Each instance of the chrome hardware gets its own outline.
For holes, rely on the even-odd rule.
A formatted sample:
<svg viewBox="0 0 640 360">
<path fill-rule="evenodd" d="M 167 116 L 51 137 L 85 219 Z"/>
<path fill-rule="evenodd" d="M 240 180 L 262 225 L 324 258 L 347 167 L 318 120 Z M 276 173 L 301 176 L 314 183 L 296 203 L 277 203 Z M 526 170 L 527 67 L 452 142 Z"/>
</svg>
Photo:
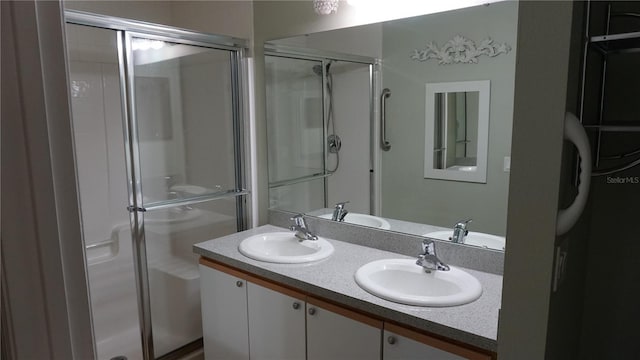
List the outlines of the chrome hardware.
<svg viewBox="0 0 640 360">
<path fill-rule="evenodd" d="M 236 284 L 237 287 L 241 287 L 243 286 L 243 282 L 241 281 L 237 281 Z"/>
<path fill-rule="evenodd" d="M 138 207 L 131 205 L 126 207 L 129 212 L 145 212 L 147 211 L 146 208 L 142 207 Z"/>
<path fill-rule="evenodd" d="M 307 240 L 311 240 L 315 241 L 319 238 L 308 230 L 306 223 L 302 214 L 299 214 L 289 219 L 295 222 L 290 228 L 290 230 L 295 231 L 295 236 L 301 241 Z"/>
<path fill-rule="evenodd" d="M 386 99 L 391 96 L 391 92 L 389 88 L 382 89 L 381 100 L 381 114 L 380 112 L 381 120 L 380 127 L 381 147 L 383 151 L 389 151 L 391 147 L 390 142 L 386 138 Z"/>
<path fill-rule="evenodd" d="M 298 309 L 300 308 L 300 303 L 298 302 L 294 302 L 292 305 L 293 309 L 297 310 Z"/>
<path fill-rule="evenodd" d="M 308 310 L 308 314 L 313 316 L 314 315 L 316 314 L 316 309 L 314 308 L 309 308 Z"/>
<path fill-rule="evenodd" d="M 304 182 L 321 179 L 328 177 L 332 175 L 332 173 L 319 173 L 297 178 L 278 181 L 269 183 L 269 188 L 272 189 L 280 187 L 287 186 Z"/>
<path fill-rule="evenodd" d="M 468 224 L 472 222 L 472 219 L 469 219 L 457 222 L 454 226 L 453 232 L 453 236 L 451 237 L 451 241 L 455 243 L 459 243 L 464 244 L 466 239 L 466 237 L 468 234 L 468 229 L 467 231 Z"/>
<path fill-rule="evenodd" d="M 396 342 L 396 338 L 394 336 L 390 336 L 387 338 L 387 342 L 392 345 L 394 345 Z"/>
<path fill-rule="evenodd" d="M 424 239 L 422 243 L 422 253 L 418 257 L 416 264 L 423 267 L 428 274 L 433 270 L 444 271 L 448 271 L 450 270 L 449 266 L 440 261 L 437 257 L 436 253 L 435 244 L 432 240 Z"/>
<path fill-rule="evenodd" d="M 174 191 L 173 190 L 167 192 L 167 199 L 170 200 L 183 199 L 184 197 L 182 192 Z M 175 208 L 180 210 L 181 211 L 189 211 L 194 209 L 192 206 L 188 205 L 179 205 Z"/>
<path fill-rule="evenodd" d="M 332 134 L 327 137 L 327 141 L 328 149 L 329 153 L 337 153 L 340 151 L 341 147 L 341 139 L 338 135 Z"/>
<path fill-rule="evenodd" d="M 345 210 L 345 205 L 350 202 L 348 201 L 344 202 L 340 202 L 335 205 L 334 211 L 332 216 L 332 220 L 335 221 L 343 222 L 345 217 L 348 213 L 349 212 Z"/>
<path fill-rule="evenodd" d="M 180 179 L 181 175 L 177 174 L 172 174 L 164 176 L 165 185 L 168 190 L 169 190 L 174 186 L 180 183 Z"/>
</svg>

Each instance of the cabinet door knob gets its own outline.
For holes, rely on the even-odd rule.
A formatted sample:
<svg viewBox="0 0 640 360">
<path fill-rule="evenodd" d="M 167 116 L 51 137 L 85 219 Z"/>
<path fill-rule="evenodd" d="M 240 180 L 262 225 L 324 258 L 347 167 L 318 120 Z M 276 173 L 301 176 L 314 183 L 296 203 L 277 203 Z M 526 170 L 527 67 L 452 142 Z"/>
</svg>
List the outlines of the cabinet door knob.
<svg viewBox="0 0 640 360">
<path fill-rule="evenodd" d="M 300 308 L 300 303 L 298 302 L 294 302 L 292 305 L 293 309 L 297 310 L 298 309 Z"/>
<path fill-rule="evenodd" d="M 309 308 L 308 311 L 309 315 L 315 315 L 316 311 L 316 309 L 314 308 Z"/>
<path fill-rule="evenodd" d="M 243 282 L 239 280 L 236 282 L 236 286 L 238 287 L 242 287 L 243 286 Z"/>
<path fill-rule="evenodd" d="M 390 336 L 387 338 L 387 342 L 392 345 L 396 343 L 396 338 L 394 336 Z"/>
</svg>

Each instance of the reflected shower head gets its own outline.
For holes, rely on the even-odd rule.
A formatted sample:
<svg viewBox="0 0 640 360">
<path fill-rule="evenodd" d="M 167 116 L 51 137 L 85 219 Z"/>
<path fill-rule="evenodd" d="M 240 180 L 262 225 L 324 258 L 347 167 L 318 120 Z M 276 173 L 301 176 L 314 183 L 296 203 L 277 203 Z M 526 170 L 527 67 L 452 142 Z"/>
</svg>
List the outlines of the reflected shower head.
<svg viewBox="0 0 640 360">
<path fill-rule="evenodd" d="M 313 71 L 316 75 L 321 76 L 322 76 L 323 72 L 322 69 L 322 65 L 314 65 L 313 67 Z M 328 62 L 326 65 L 326 72 L 329 73 L 331 62 Z"/>
</svg>

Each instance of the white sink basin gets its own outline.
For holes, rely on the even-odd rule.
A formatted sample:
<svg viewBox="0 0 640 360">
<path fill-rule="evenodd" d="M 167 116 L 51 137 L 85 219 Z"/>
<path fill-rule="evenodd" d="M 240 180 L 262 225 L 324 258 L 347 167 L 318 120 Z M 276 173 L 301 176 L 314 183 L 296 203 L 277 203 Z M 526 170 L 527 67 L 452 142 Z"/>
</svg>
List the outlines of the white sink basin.
<svg viewBox="0 0 640 360">
<path fill-rule="evenodd" d="M 374 295 L 387 300 L 409 305 L 441 307 L 461 305 L 474 301 L 479 298 L 482 293 L 482 286 L 476 278 L 464 271 L 451 266 L 449 271 L 434 271 L 428 273 L 412 259 L 386 259 L 371 262 L 364 265 L 358 269 L 355 275 L 356 282 L 361 288 Z"/>
<path fill-rule="evenodd" d="M 320 260 L 328 257 L 333 253 L 334 248 L 326 239 L 319 237 L 316 241 L 310 240 L 300 241 L 295 236 L 293 232 L 272 232 L 252 236 L 242 241 L 239 246 L 239 251 L 246 256 L 256 260 L 275 263 L 302 263 Z"/>
<path fill-rule="evenodd" d="M 370 215 L 365 214 L 353 213 L 348 213 L 345 217 L 344 222 L 352 224 L 370 227 L 382 229 L 387 230 L 391 227 L 388 221 L 382 218 Z M 327 219 L 332 219 L 332 214 L 326 214 L 319 217 Z"/>
<path fill-rule="evenodd" d="M 497 236 L 489 234 L 477 232 L 469 232 L 465 239 L 465 244 L 498 250 L 504 250 L 506 241 L 504 237 Z M 440 231 L 423 234 L 422 236 L 441 240 L 450 241 L 451 236 L 453 235 L 453 230 L 449 231 Z"/>
</svg>

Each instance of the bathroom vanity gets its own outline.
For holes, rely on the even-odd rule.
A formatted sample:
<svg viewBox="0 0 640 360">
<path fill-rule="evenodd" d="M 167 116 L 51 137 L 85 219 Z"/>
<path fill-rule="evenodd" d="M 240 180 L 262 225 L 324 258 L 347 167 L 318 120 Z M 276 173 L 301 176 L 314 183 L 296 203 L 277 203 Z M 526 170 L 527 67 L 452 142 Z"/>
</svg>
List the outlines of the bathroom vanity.
<svg viewBox="0 0 640 360">
<path fill-rule="evenodd" d="M 254 235 L 286 231 L 279 227 L 267 225 L 195 245 L 193 250 L 200 255 L 201 290 L 205 351 L 207 359 L 341 359 L 491 359 L 496 357 L 498 316 L 502 276 L 469 269 L 463 269 L 479 281 L 482 287 L 482 294 L 477 300 L 463 305 L 447 307 L 425 307 L 405 305 L 385 300 L 367 292 L 357 285 L 354 275 L 361 266 L 376 260 L 406 258 L 411 257 L 328 238 L 336 251 L 323 260 L 299 264 L 280 264 L 254 260 L 240 253 L 238 249 L 241 242 Z"/>
</svg>

